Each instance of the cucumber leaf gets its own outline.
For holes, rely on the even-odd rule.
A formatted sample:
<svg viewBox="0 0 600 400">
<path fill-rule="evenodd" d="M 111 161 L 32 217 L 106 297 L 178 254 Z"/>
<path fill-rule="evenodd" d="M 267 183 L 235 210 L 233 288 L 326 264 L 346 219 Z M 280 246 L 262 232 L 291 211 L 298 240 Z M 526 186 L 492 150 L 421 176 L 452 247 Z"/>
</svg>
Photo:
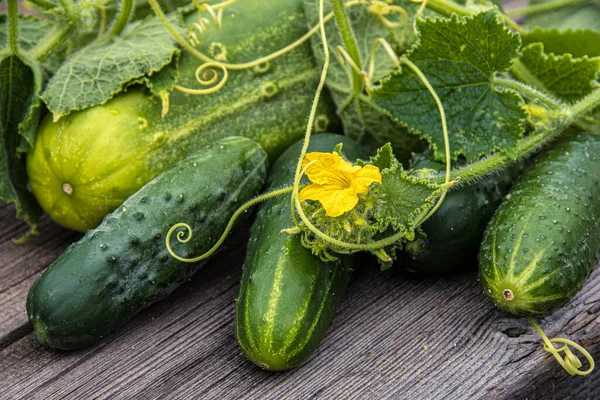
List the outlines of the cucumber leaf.
<svg viewBox="0 0 600 400">
<path fill-rule="evenodd" d="M 127 83 L 155 73 L 171 62 L 178 52 L 175 40 L 157 17 L 150 17 L 129 25 L 122 35 L 94 42 L 74 54 L 56 73 L 49 81 L 42 95 L 42 99 L 53 114 L 55 120 L 71 112 L 104 103 L 120 92 Z M 185 34 L 181 17 L 177 14 L 171 16 L 170 21 Z"/>
<path fill-rule="evenodd" d="M 593 91 L 597 87 L 596 80 L 600 71 L 600 57 L 590 59 L 587 56 L 582 58 L 573 58 L 570 54 L 558 55 L 544 53 L 544 46 L 540 43 L 535 43 L 525 47 L 522 51 L 521 62 L 527 69 L 529 73 L 536 78 L 539 83 L 538 88 L 554 95 L 567 102 L 574 102 Z"/>
<path fill-rule="evenodd" d="M 498 18 L 495 11 L 488 11 L 471 17 L 461 18 L 419 20 L 420 41 L 407 56 L 424 74 L 439 96 L 446 112 L 451 152 L 454 159 L 462 153 L 470 162 L 495 151 L 503 151 L 509 154 L 518 140 L 524 135 L 526 113 L 521 107 L 524 100 L 513 90 L 499 90 L 494 85 L 494 74 L 508 71 L 517 55 L 520 44 L 520 36 L 510 31 Z M 405 65 L 402 70 L 391 73 L 371 95 L 375 103 L 389 112 L 395 119 L 430 142 L 437 160 L 445 159 L 441 119 L 434 99 L 416 74 Z"/>
<path fill-rule="evenodd" d="M 34 197 L 27 188 L 27 175 L 25 167 L 25 159 L 20 150 L 33 144 L 35 129 L 37 123 L 39 100 L 37 95 L 41 89 L 41 74 L 39 65 L 25 56 L 12 54 L 5 50 L 0 56 L 0 198 L 7 203 L 15 203 L 17 211 L 17 217 L 24 219 L 30 226 L 30 233 L 37 233 L 37 222 L 42 212 Z"/>
<path fill-rule="evenodd" d="M 396 160 L 389 168 L 381 170 L 382 178 L 382 183 L 375 187 L 373 195 L 376 200 L 373 210 L 373 217 L 377 222 L 381 231 L 390 228 L 397 232 L 405 232 L 407 237 L 411 238 L 421 219 L 434 206 L 438 196 L 442 191 L 441 186 L 423 178 L 414 177 L 404 170 Z M 373 161 L 379 163 L 378 159 Z"/>
<path fill-rule="evenodd" d="M 538 42 L 543 44 L 546 53 L 563 54 L 570 54 L 574 57 L 596 57 L 600 56 L 600 31 L 585 29 L 570 29 L 564 30 L 554 29 L 545 29 L 537 27 L 531 31 L 527 32 L 521 36 L 524 44 L 530 44 Z"/>
<path fill-rule="evenodd" d="M 566 29 L 585 29 L 600 30 L 600 0 L 586 0 L 570 5 L 566 7 L 532 16 L 527 19 L 526 27 L 531 28 L 536 27 Z M 549 0 L 531 0 L 530 4 L 540 4 Z"/>
</svg>

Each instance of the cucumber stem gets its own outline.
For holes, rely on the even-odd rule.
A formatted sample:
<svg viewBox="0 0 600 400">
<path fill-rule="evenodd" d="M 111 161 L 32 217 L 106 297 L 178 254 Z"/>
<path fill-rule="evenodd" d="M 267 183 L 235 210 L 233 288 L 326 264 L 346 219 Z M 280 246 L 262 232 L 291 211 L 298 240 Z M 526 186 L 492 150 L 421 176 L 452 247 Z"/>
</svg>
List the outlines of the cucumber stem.
<svg viewBox="0 0 600 400">
<path fill-rule="evenodd" d="M 79 21 L 79 10 L 77 6 L 73 1 L 74 0 L 59 0 L 60 3 L 67 17 L 67 18 L 71 23 L 76 25 Z"/>
<path fill-rule="evenodd" d="M 358 47 L 349 18 L 346 12 L 344 4 L 342 0 L 331 0 L 334 15 L 337 26 L 346 50 L 348 54 L 358 69 L 362 71 L 362 63 L 360 53 Z M 353 84 L 353 90 L 356 95 L 362 92 L 362 90 L 364 81 L 362 76 L 354 69 L 352 70 Z"/>
<path fill-rule="evenodd" d="M 541 104 L 545 105 L 547 108 L 556 110 L 561 108 L 560 103 L 549 96 L 545 93 L 530 86 L 521 82 L 515 80 L 502 78 L 495 78 L 493 82 L 496 84 L 515 90 L 520 94 L 532 100 L 537 100 Z"/>
<path fill-rule="evenodd" d="M 539 326 L 531 317 L 527 317 L 529 321 L 541 337 L 544 343 L 544 350 L 552 354 L 564 370 L 573 376 L 578 375 L 582 376 L 587 375 L 593 371 L 595 364 L 593 359 L 589 352 L 579 345 L 570 340 L 562 338 L 557 338 L 549 339 L 542 329 Z M 582 364 L 578 357 L 570 350 L 569 346 L 571 346 L 578 350 L 587 360 L 589 364 L 589 368 L 586 370 L 580 370 Z M 563 343 L 564 347 L 556 348 L 553 343 Z M 561 351 L 565 353 L 564 358 L 560 355 Z"/>
<path fill-rule="evenodd" d="M 506 15 L 510 17 L 526 16 L 530 16 L 550 11 L 556 10 L 575 4 L 582 2 L 586 0 L 554 0 L 538 4 L 526 6 L 521 8 L 514 9 L 506 12 Z"/>
<path fill-rule="evenodd" d="M 68 36 L 74 31 L 75 25 L 69 21 L 65 23 L 56 23 L 50 31 L 29 51 L 29 54 L 39 62 L 42 62 L 49 57 L 56 48 L 63 43 Z"/>
<path fill-rule="evenodd" d="M 55 9 L 57 5 L 54 3 L 50 1 L 46 0 L 26 0 L 27 2 L 32 4 L 43 10 L 50 10 Z"/>
<path fill-rule="evenodd" d="M 10 53 L 14 55 L 18 53 L 19 48 L 18 43 L 18 33 L 19 35 L 18 26 L 19 21 L 18 18 L 18 0 L 7 0 L 8 29 L 8 48 Z"/>
<path fill-rule="evenodd" d="M 110 35 L 119 35 L 127 24 L 131 14 L 133 7 L 133 0 L 122 0 L 120 9 L 117 18 L 110 31 Z"/>
<path fill-rule="evenodd" d="M 554 129 L 531 135 L 523 139 L 518 142 L 515 150 L 512 154 L 498 153 L 465 167 L 453 171 L 450 178 L 454 179 L 460 177 L 462 183 L 466 183 L 475 180 L 491 173 L 498 169 L 502 168 L 520 158 L 526 157 L 542 146 L 549 143 L 562 133 L 564 129 L 600 105 L 600 88 L 596 90 L 566 109 L 566 114 L 562 113 L 559 115 L 567 117 Z M 434 180 L 439 183 L 443 180 L 440 175 Z"/>
</svg>

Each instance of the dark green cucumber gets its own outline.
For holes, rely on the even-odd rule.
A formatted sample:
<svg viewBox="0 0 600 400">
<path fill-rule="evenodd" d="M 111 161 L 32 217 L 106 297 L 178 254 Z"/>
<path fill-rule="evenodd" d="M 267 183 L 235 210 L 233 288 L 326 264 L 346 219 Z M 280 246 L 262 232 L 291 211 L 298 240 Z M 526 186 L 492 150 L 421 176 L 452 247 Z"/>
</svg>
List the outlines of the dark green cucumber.
<svg viewBox="0 0 600 400">
<path fill-rule="evenodd" d="M 282 196 L 268 200 L 261 205 L 251 232 L 236 309 L 236 337 L 246 356 L 257 365 L 270 370 L 286 370 L 298 365 L 317 349 L 333 319 L 336 306 L 343 295 L 352 265 L 352 259 L 347 257 L 336 263 L 324 263 L 312 255 L 311 251 L 302 246 L 300 236 L 283 233 L 280 230 L 294 226 L 291 219 L 289 196 Z M 286 150 L 273 166 L 268 179 L 268 188 L 273 189 L 292 184 L 294 174 L 302 143 L 298 142 Z M 363 149 L 354 141 L 344 136 L 326 134 L 313 137 L 308 151 L 332 151 L 338 143 L 343 143 L 343 153 L 351 160 L 366 156 Z"/>
<path fill-rule="evenodd" d="M 403 252 L 399 253 L 397 265 L 412 272 L 430 275 L 440 275 L 457 273 L 477 268 L 477 255 L 485 229 L 494 212 L 518 175 L 522 170 L 522 166 L 518 165 L 513 167 L 509 167 L 474 184 L 462 187 L 449 193 L 439 209 L 421 226 L 425 235 L 417 234 L 416 239 L 406 244 Z M 444 165 L 423 154 L 416 154 L 413 160 L 412 169 L 430 169 L 436 171 L 444 171 Z"/>
<path fill-rule="evenodd" d="M 581 135 L 556 144 L 535 160 L 534 164 L 520 178 L 497 211 L 487 227 L 479 256 L 481 281 L 485 292 L 500 309 L 519 315 L 533 315 L 551 312 L 566 302 L 577 293 L 595 265 L 600 249 L 600 138 L 587 135 Z"/>
<path fill-rule="evenodd" d="M 250 139 L 236 137 L 221 140 L 205 147 L 161 174 L 129 198 L 116 210 L 105 218 L 98 228 L 91 230 L 78 242 L 72 245 L 34 282 L 27 299 L 27 310 L 37 341 L 51 347 L 68 350 L 81 348 L 99 341 L 121 326 L 143 308 L 167 295 L 199 269 L 203 263 L 189 264 L 180 262 L 167 253 L 164 236 L 173 224 L 186 221 L 195 230 L 192 240 L 185 244 L 172 240 L 173 250 L 184 258 L 204 253 L 217 241 L 235 210 L 260 190 L 266 177 L 267 157 L 263 149 Z"/>
</svg>

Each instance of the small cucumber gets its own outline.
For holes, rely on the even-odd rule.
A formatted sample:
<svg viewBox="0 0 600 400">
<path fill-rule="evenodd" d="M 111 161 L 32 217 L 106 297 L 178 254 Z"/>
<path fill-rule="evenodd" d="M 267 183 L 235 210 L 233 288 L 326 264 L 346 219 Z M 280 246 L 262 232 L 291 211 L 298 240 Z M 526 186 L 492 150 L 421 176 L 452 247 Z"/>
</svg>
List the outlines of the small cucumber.
<svg viewBox="0 0 600 400">
<path fill-rule="evenodd" d="M 262 204 L 252 227 L 236 310 L 236 337 L 243 351 L 252 362 L 268 370 L 287 370 L 298 365 L 317 349 L 333 319 L 336 306 L 343 295 L 354 257 L 345 257 L 339 262 L 324 263 L 312 255 L 311 251 L 302 246 L 300 236 L 281 233 L 282 229 L 292 227 L 289 196 L 282 196 L 268 200 Z M 268 189 L 275 189 L 292 183 L 302 143 L 298 142 L 285 151 L 272 167 L 268 180 Z M 353 140 L 340 135 L 324 134 L 312 137 L 309 151 L 332 151 L 338 143 L 343 143 L 343 153 L 352 160 L 366 156 L 363 149 Z"/>
<path fill-rule="evenodd" d="M 34 334 L 39 342 L 54 348 L 69 350 L 81 348 L 99 341 L 124 324 L 143 308 L 166 296 L 198 270 L 203 263 L 187 264 L 176 260 L 166 251 L 165 236 L 172 225 L 183 221 L 197 228 L 190 242 L 183 244 L 173 240 L 171 245 L 176 254 L 186 257 L 204 253 L 217 241 L 235 210 L 260 190 L 266 177 L 267 159 L 265 152 L 258 144 L 250 139 L 236 137 L 224 139 L 202 148 L 195 154 L 180 162 L 150 182 L 124 202 L 122 206 L 106 217 L 97 229 L 91 230 L 78 242 L 72 245 L 34 282 L 27 299 L 27 311 L 34 328 Z"/>
<path fill-rule="evenodd" d="M 104 104 L 72 113 L 53 123 L 51 114 L 42 121 L 34 147 L 27 159 L 29 182 L 38 202 L 54 221 L 68 228 L 82 232 L 97 226 L 105 215 L 112 211 L 147 182 L 178 161 L 183 159 L 205 144 L 231 135 L 248 137 L 260 143 L 273 160 L 289 146 L 303 136 L 319 75 L 309 44 L 305 43 L 286 54 L 256 68 L 230 71 L 227 83 L 216 93 L 205 95 L 191 95 L 175 90 L 170 94 L 170 112 L 163 119 L 161 100 L 138 88 L 121 94 Z M 228 63 L 249 62 L 281 49 L 304 35 L 307 29 L 301 0 L 243 0 L 226 7 L 223 11 L 222 30 L 209 29 L 200 50 L 212 56 L 224 57 Z M 201 61 L 185 50 L 179 61 L 177 85 L 190 88 L 199 88 L 195 75 Z M 316 127 L 320 130 L 333 129 L 335 117 L 327 97 L 320 104 Z M 188 22 L 194 22 L 196 15 L 190 15 Z"/>
<path fill-rule="evenodd" d="M 577 293 L 595 265 L 600 249 L 600 138 L 588 135 L 580 135 L 556 144 L 535 160 L 534 164 L 522 175 L 496 213 L 486 229 L 479 256 L 480 276 L 485 292 L 499 308 L 512 313 L 522 315 L 533 315 L 551 312 L 566 302 Z"/>
<path fill-rule="evenodd" d="M 398 265 L 412 272 L 430 275 L 441 275 L 457 273 L 477 268 L 477 256 L 485 228 L 502 199 L 509 189 L 512 183 L 522 171 L 522 167 L 518 165 L 513 167 L 509 167 L 474 184 L 461 187 L 448 193 L 441 207 L 421 226 L 426 236 L 418 234 L 415 240 L 406 243 L 404 251 L 398 254 Z M 413 160 L 412 169 L 428 169 L 436 171 L 444 171 L 444 164 L 436 161 L 424 154 L 416 154 Z"/>
</svg>

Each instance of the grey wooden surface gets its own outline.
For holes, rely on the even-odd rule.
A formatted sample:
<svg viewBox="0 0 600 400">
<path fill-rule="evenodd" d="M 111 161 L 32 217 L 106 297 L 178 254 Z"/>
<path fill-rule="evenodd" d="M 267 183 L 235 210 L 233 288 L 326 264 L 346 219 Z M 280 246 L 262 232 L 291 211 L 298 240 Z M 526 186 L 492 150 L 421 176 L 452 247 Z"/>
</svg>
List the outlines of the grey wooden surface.
<svg viewBox="0 0 600 400">
<path fill-rule="evenodd" d="M 92 348 L 75 352 L 60 352 L 45 348 L 35 342 L 24 308 L 27 292 L 35 277 L 79 235 L 60 228 L 46 218 L 41 227 L 41 234 L 20 247 L 9 240 L 25 232 L 25 226 L 15 220 L 13 206 L 1 206 L 0 214 L 0 399 L 160 398 L 277 399 L 329 398 L 376 399 L 463 399 L 467 398 L 512 399 L 600 399 L 598 372 L 586 377 L 569 377 L 542 348 L 540 338 L 525 320 L 512 317 L 497 310 L 483 294 L 474 272 L 456 277 L 432 280 L 412 277 L 398 273 L 380 273 L 372 264 L 355 272 L 335 320 L 318 352 L 296 370 L 280 373 L 263 371 L 245 359 L 234 338 L 234 312 L 245 240 L 243 235 L 234 238 L 223 253 L 167 299 L 148 308 L 114 335 Z M 590 279 L 581 293 L 567 306 L 540 322 L 548 334 L 566 336 L 580 343 L 600 360 L 600 327 L 597 313 L 600 309 L 600 273 L 599 269 Z"/>
</svg>

